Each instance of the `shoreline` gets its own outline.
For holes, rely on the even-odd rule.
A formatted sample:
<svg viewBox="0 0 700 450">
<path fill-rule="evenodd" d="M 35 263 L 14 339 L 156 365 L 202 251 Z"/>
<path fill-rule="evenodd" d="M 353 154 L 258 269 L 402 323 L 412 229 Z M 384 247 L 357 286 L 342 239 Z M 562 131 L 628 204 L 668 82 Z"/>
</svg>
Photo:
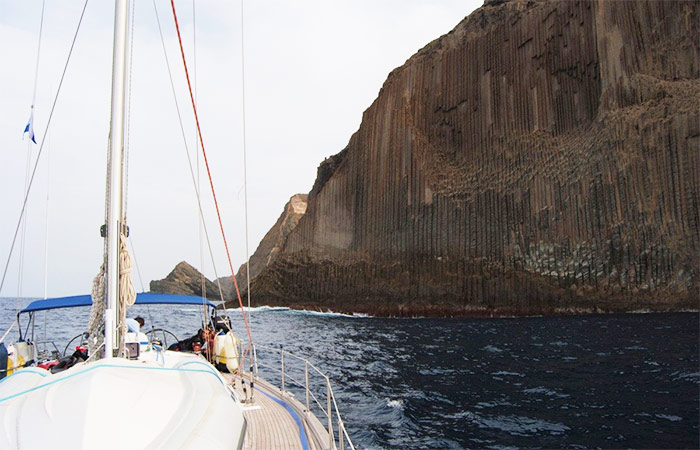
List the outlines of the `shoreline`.
<svg viewBox="0 0 700 450">
<path fill-rule="evenodd" d="M 460 309 L 454 308 L 441 308 L 433 306 L 428 306 L 420 308 L 382 308 L 378 310 L 371 311 L 365 308 L 355 310 L 340 308 L 324 308 L 317 305 L 301 304 L 290 305 L 272 304 L 257 305 L 250 308 L 254 311 L 273 310 L 290 310 L 302 313 L 312 313 L 342 316 L 349 318 L 392 318 L 397 319 L 442 318 L 446 319 L 463 318 L 533 318 L 538 317 L 603 315 L 624 314 L 696 313 L 700 313 L 700 308 L 653 308 L 617 309 L 587 308 L 562 308 L 544 311 L 536 310 L 518 310 L 507 308 Z M 239 307 L 230 307 L 225 310 L 239 310 Z M 221 309 L 218 305 L 216 309 Z"/>
</svg>

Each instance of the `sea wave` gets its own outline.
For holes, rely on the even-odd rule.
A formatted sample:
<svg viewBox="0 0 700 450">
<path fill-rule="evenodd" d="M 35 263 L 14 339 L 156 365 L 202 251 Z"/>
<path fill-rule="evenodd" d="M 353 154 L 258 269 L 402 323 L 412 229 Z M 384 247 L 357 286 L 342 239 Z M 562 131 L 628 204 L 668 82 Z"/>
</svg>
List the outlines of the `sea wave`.
<svg viewBox="0 0 700 450">
<path fill-rule="evenodd" d="M 658 418 L 660 418 L 674 422 L 682 421 L 683 420 L 681 417 L 673 415 L 663 414 L 656 414 L 655 416 Z"/>
<path fill-rule="evenodd" d="M 394 408 L 402 410 L 404 409 L 404 404 L 403 400 L 399 399 L 387 399 L 387 406 L 391 408 Z"/>
<path fill-rule="evenodd" d="M 492 373 L 492 375 L 499 376 L 508 376 L 525 377 L 525 375 L 521 373 L 505 371 L 500 371 Z"/>
<path fill-rule="evenodd" d="M 691 381 L 700 384 L 700 372 L 686 373 L 675 372 L 670 375 L 672 376 L 674 381 L 683 380 Z"/>
<path fill-rule="evenodd" d="M 570 395 L 560 393 L 553 390 L 548 389 L 542 386 L 538 386 L 538 387 L 526 389 L 522 391 L 527 394 L 542 394 L 547 396 L 561 398 L 566 398 Z"/>
<path fill-rule="evenodd" d="M 486 428 L 499 430 L 513 435 L 524 436 L 546 433 L 553 435 L 560 435 L 571 429 L 562 423 L 556 423 L 524 416 L 518 416 L 514 415 L 510 416 L 503 415 L 493 416 L 487 416 L 468 411 L 458 413 L 450 415 L 450 418 L 466 420 L 474 424 L 480 428 Z"/>
<path fill-rule="evenodd" d="M 257 312 L 278 311 L 287 311 L 292 309 L 288 307 L 274 306 L 276 307 L 266 306 L 254 307 L 243 307 L 244 312 Z M 226 310 L 228 313 L 241 311 L 239 307 L 234 307 L 228 308 Z"/>
<path fill-rule="evenodd" d="M 334 312 L 329 310 L 325 311 L 303 310 L 296 310 L 294 309 L 290 311 L 294 314 L 298 314 L 312 316 L 335 317 L 355 318 L 359 318 L 361 316 L 357 316 L 350 314 Z"/>
<path fill-rule="evenodd" d="M 503 350 L 497 347 L 490 345 L 487 345 L 481 349 L 483 350 L 490 353 L 499 353 L 503 352 Z"/>
<path fill-rule="evenodd" d="M 374 316 L 362 313 L 351 313 L 353 314 L 335 312 L 330 310 L 323 311 L 309 310 L 301 310 L 288 307 L 278 306 L 261 306 L 259 307 L 244 307 L 243 309 L 247 312 L 287 312 L 291 314 L 311 316 L 336 317 L 353 318 L 371 318 Z M 226 310 L 229 313 L 234 313 L 241 310 L 238 308 L 230 308 Z"/>
</svg>

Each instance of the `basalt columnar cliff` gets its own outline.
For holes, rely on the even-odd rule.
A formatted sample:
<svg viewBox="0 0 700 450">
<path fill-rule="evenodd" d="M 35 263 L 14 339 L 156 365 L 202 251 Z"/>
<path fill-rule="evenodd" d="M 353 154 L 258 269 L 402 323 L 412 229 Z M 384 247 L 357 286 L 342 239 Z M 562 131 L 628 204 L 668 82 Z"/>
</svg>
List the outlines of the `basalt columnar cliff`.
<svg viewBox="0 0 700 450">
<path fill-rule="evenodd" d="M 442 37 L 429 44 L 391 73 L 345 149 L 322 163 L 305 212 L 272 253 L 260 248 L 252 272 L 251 295 L 254 303 L 399 315 L 482 315 L 698 308 L 700 269 L 700 41 L 697 0 L 560 1 L 490 0 Z"/>
<path fill-rule="evenodd" d="M 308 196 L 304 194 L 296 194 L 291 197 L 277 221 L 264 237 L 255 252 L 250 258 L 249 264 L 250 266 L 251 278 L 255 278 L 262 272 L 264 268 L 272 264 L 283 247 L 289 234 L 294 230 L 305 213 L 307 208 L 307 202 Z M 238 285 L 247 292 L 246 269 L 246 265 L 242 264 L 236 276 Z M 230 293 L 232 297 L 235 295 L 234 288 L 231 277 L 224 277 L 222 285 L 227 287 L 226 292 Z"/>
</svg>

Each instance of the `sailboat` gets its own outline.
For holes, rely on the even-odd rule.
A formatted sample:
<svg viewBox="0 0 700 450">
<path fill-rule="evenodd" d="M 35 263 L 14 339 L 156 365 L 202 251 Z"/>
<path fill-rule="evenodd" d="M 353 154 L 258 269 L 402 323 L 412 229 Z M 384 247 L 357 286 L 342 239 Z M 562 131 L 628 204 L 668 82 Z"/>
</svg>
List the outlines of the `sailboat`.
<svg viewBox="0 0 700 450">
<path fill-rule="evenodd" d="M 303 358 L 306 372 L 306 405 L 302 404 L 285 390 L 284 352 L 280 352 L 282 387 L 274 387 L 257 375 L 256 351 L 250 336 L 246 348 L 232 331 L 226 317 L 219 316 L 214 304 L 200 297 L 146 293 L 136 295 L 129 276 L 130 258 L 126 250 L 127 229 L 123 207 L 122 169 L 123 164 L 127 39 L 129 24 L 129 0 L 115 0 L 115 9 L 110 137 L 108 168 L 107 221 L 102 229 L 106 247 L 103 271 L 95 279 L 92 294 L 34 301 L 18 313 L 19 340 L 11 345 L 0 344 L 0 448 L 34 449 L 39 448 L 102 448 L 163 448 L 225 449 L 236 448 L 336 448 L 353 447 L 339 413 L 328 377 L 321 373 L 325 380 L 327 401 L 324 411 L 327 428 L 311 413 L 308 374 L 309 362 Z M 207 311 L 199 342 L 178 348 L 168 345 L 166 332 L 149 334 L 127 326 L 127 308 L 133 304 L 152 305 L 195 305 Z M 72 355 L 40 355 L 33 332 L 38 312 L 61 308 L 91 307 L 91 319 L 84 334 L 85 324 L 76 324 L 78 345 Z M 245 372 L 246 356 L 251 368 Z"/>
</svg>

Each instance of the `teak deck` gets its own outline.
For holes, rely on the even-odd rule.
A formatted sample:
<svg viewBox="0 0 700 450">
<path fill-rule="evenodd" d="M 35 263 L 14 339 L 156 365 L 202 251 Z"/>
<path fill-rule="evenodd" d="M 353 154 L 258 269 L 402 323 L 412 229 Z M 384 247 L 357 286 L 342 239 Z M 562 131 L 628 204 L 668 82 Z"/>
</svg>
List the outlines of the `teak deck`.
<svg viewBox="0 0 700 450">
<path fill-rule="evenodd" d="M 285 404 L 295 412 L 303 426 L 303 431 L 310 450 L 325 450 L 329 448 L 328 433 L 319 420 L 312 414 L 307 414 L 305 406 L 293 397 L 259 378 L 255 382 L 255 394 L 253 403 L 244 403 L 244 415 L 247 422 L 246 436 L 243 449 L 249 450 L 303 449 L 300 434 L 300 428 L 292 414 L 284 405 Z M 240 381 L 235 381 L 236 391 L 241 399 L 245 398 L 242 390 Z M 225 376 L 232 380 L 230 375 Z"/>
</svg>

